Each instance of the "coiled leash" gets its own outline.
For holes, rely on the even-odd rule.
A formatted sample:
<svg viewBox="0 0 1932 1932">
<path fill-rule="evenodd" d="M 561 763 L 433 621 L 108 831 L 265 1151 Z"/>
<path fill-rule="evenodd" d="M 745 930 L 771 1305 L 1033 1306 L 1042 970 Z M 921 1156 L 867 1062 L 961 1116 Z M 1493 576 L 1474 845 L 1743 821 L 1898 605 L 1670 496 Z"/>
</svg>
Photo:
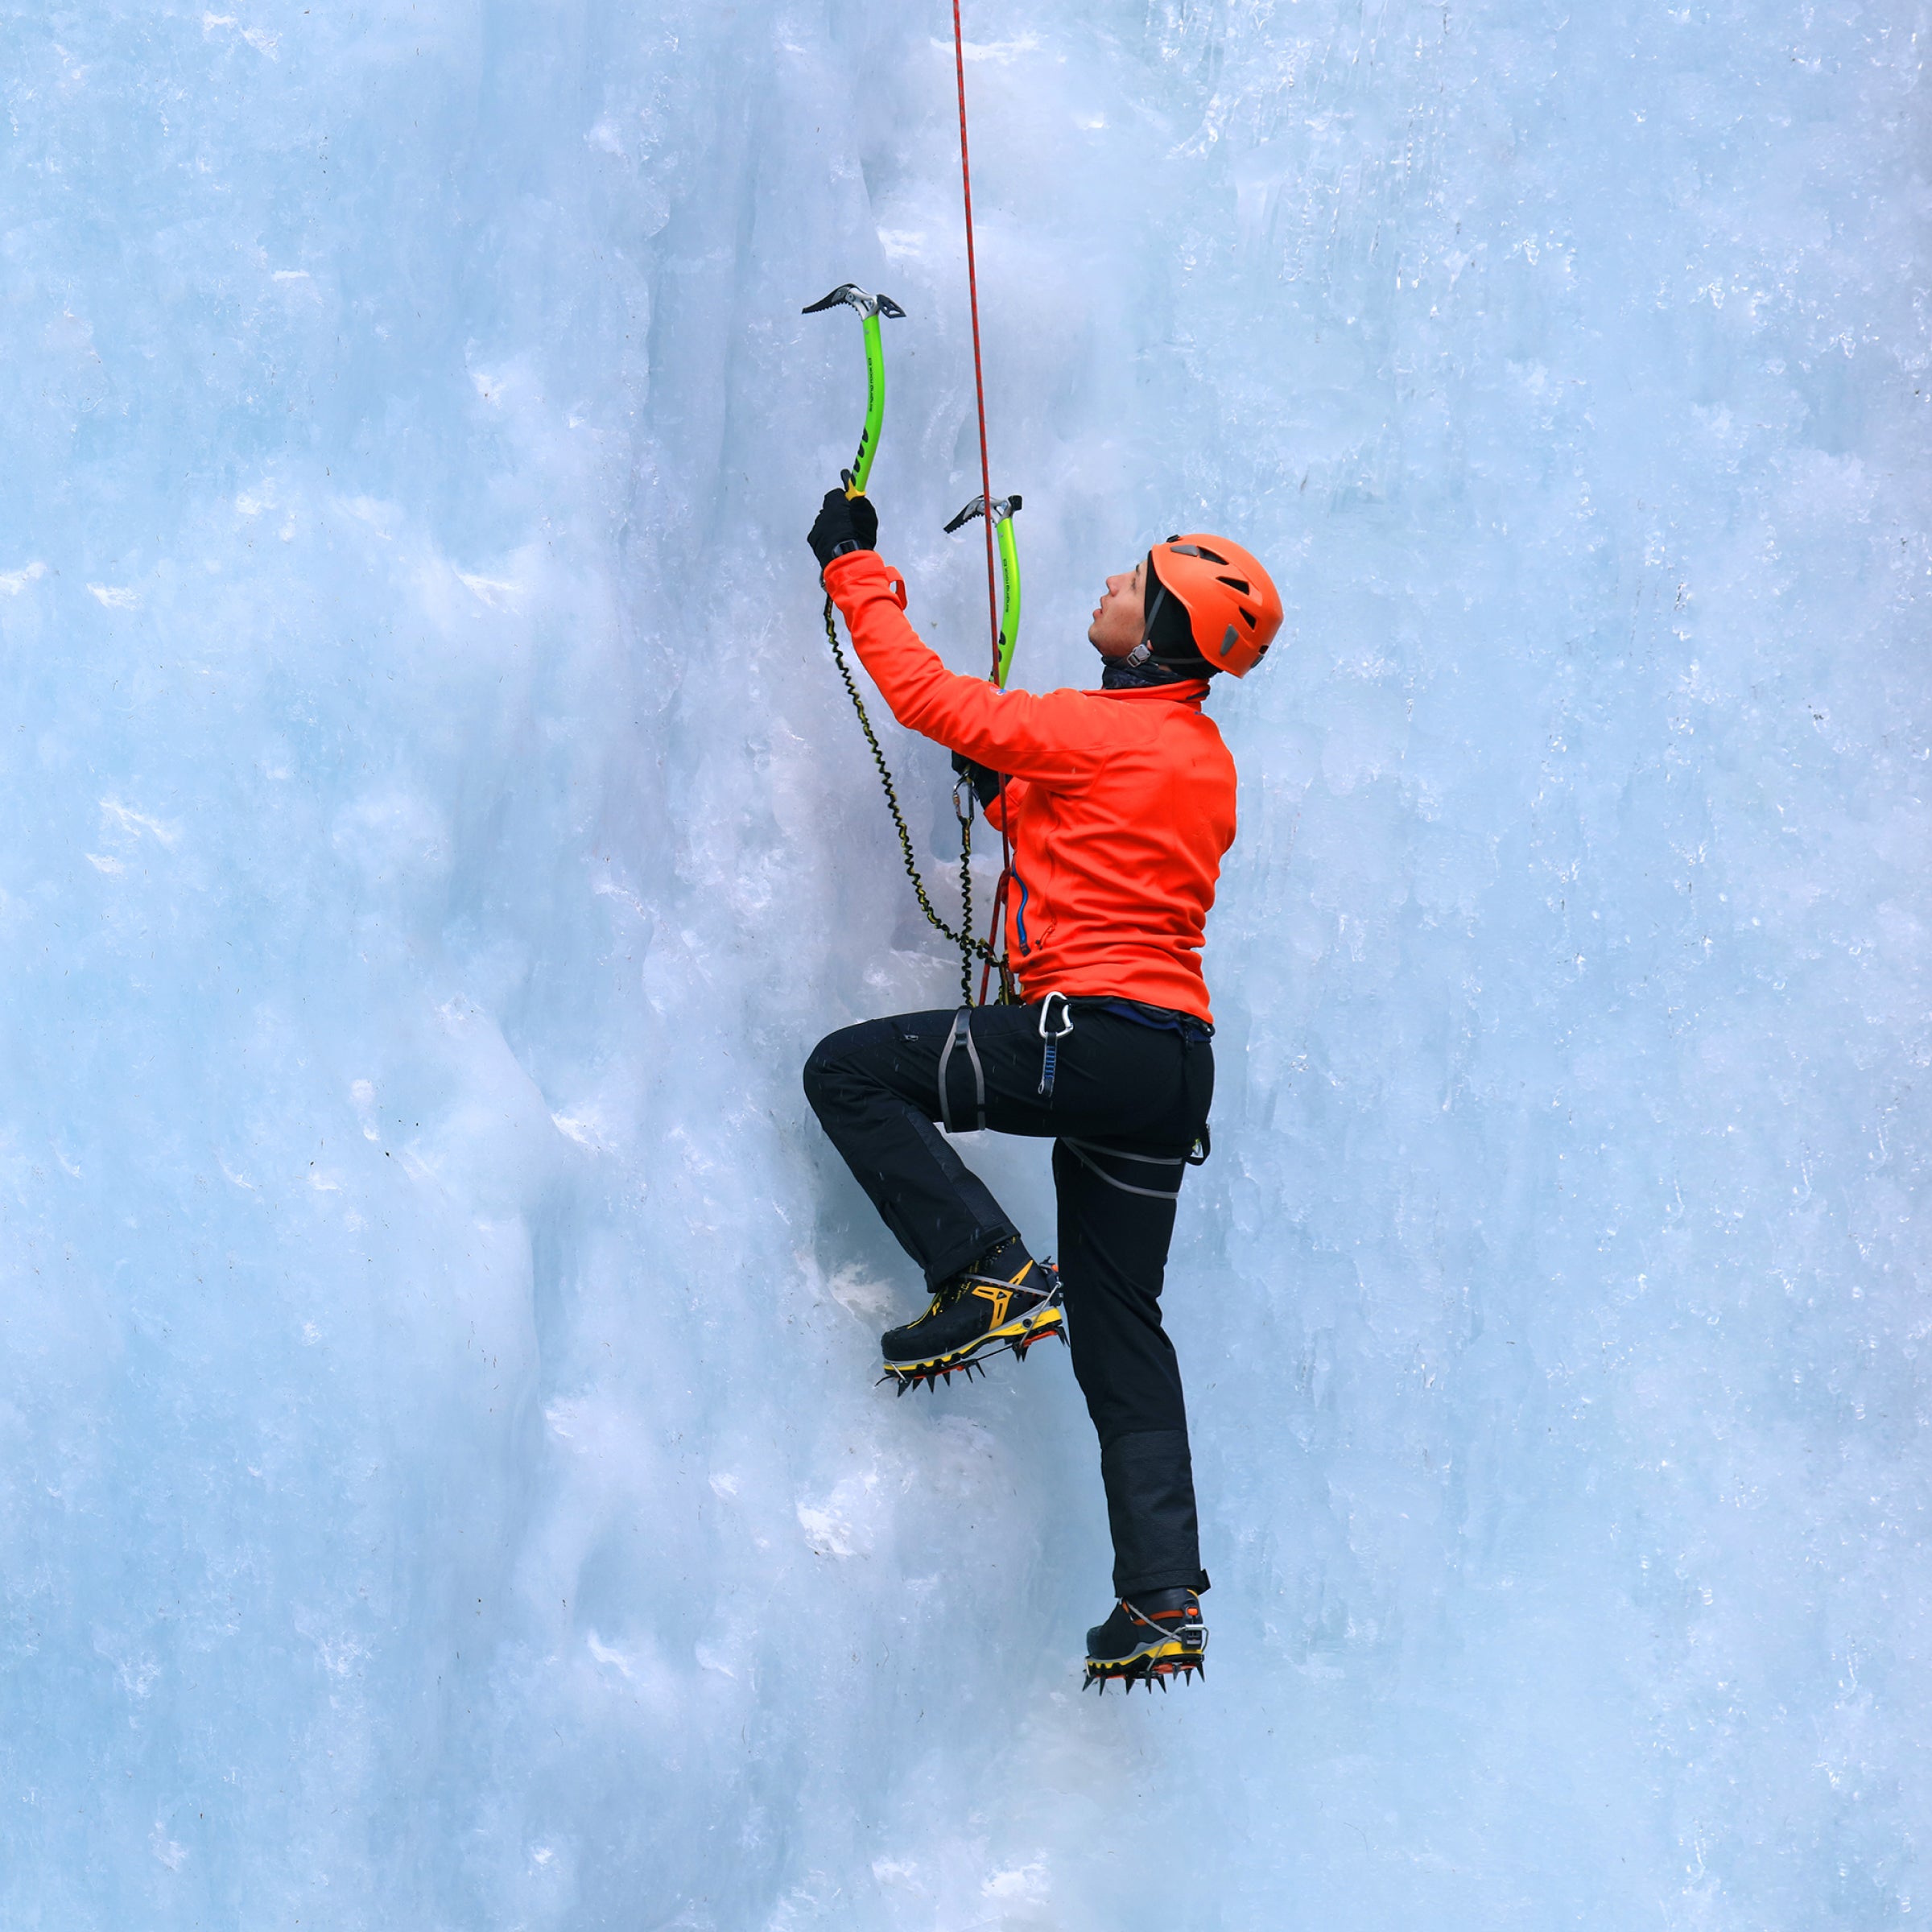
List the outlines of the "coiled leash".
<svg viewBox="0 0 1932 1932">
<path fill-rule="evenodd" d="M 1001 941 L 1008 885 L 1012 876 L 1010 839 L 1001 824 L 1002 869 L 994 896 L 993 922 L 987 941 L 973 936 L 971 834 L 976 802 L 969 779 L 963 776 L 954 787 L 954 811 L 960 831 L 961 926 L 956 932 L 935 909 L 920 873 L 889 765 L 841 647 L 832 598 L 827 595 L 823 617 L 833 658 L 872 754 L 917 902 L 930 924 L 960 951 L 962 1009 L 973 1005 L 971 968 L 976 957 L 983 962 L 979 998 L 985 1004 L 993 973 L 997 971 L 1001 1004 L 1018 997 Z M 986 516 L 989 609 L 992 624 L 992 682 L 1004 688 L 1017 639 L 1021 605 L 1019 566 L 1011 518 L 1022 501 L 1018 494 L 995 500 L 991 491 L 978 308 L 966 113 L 963 32 L 959 0 L 953 2 L 963 187 L 982 493 L 944 527 L 950 535 L 978 514 Z M 864 496 L 882 428 L 886 378 L 880 318 L 903 319 L 906 312 L 893 299 L 847 282 L 801 312 L 810 315 L 848 304 L 861 316 L 867 368 L 867 414 L 852 466 L 840 473 L 848 497 Z M 996 542 L 1005 596 L 996 595 L 993 571 Z"/>
<path fill-rule="evenodd" d="M 824 621 L 832 656 L 877 767 L 906 871 L 922 911 L 934 927 L 961 950 L 962 1003 L 971 1005 L 971 964 L 976 952 L 987 953 L 971 936 L 970 812 L 960 812 L 956 789 L 956 812 L 961 825 L 962 931 L 956 932 L 935 909 L 923 880 L 890 770 L 843 650 L 836 625 L 835 603 L 828 592 L 824 606 Z M 848 497 L 863 496 L 877 450 L 882 425 L 886 385 L 880 318 L 904 319 L 905 311 L 889 296 L 872 294 L 848 282 L 800 312 L 810 315 L 848 304 L 861 317 L 867 371 L 867 411 L 852 465 L 840 473 Z"/>
</svg>

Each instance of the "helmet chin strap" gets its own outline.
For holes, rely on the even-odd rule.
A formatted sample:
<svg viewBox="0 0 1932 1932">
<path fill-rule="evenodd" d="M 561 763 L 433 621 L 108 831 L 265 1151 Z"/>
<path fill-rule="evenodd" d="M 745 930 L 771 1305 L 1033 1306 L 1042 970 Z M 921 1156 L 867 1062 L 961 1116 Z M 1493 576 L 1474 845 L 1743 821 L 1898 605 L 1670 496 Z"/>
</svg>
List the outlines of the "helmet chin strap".
<svg viewBox="0 0 1932 1932">
<path fill-rule="evenodd" d="M 1150 662 L 1154 657 L 1151 638 L 1155 623 L 1166 595 L 1165 587 L 1160 584 L 1157 577 L 1155 593 L 1152 605 L 1146 612 L 1141 638 L 1134 649 L 1121 661 L 1129 668 L 1137 668 Z"/>
</svg>

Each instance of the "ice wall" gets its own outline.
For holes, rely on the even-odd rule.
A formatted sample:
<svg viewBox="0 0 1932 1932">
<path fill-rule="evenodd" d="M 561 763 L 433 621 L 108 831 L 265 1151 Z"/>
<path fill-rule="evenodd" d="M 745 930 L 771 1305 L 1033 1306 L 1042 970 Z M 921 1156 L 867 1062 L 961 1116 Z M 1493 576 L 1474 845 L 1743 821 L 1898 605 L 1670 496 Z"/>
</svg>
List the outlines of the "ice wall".
<svg viewBox="0 0 1932 1932">
<path fill-rule="evenodd" d="M 1926 1312 L 1927 349 L 1923 6 L 968 3 L 996 485 L 1026 493 L 1026 683 L 1078 681 L 1097 580 L 1173 527 L 1224 525 L 1276 562 L 1290 618 L 1265 671 L 1214 700 L 1245 785 L 1209 967 L 1222 1026 L 1216 1159 L 1189 1183 L 1170 1298 L 1197 1417 L 1215 1670 L 1189 1696 L 1083 1701 L 1075 1665 L 1108 1579 L 1095 1456 L 1062 1359 L 914 1404 L 869 1385 L 877 1330 L 913 1284 L 808 1123 L 796 1068 L 832 1025 L 948 997 L 825 658 L 803 526 L 857 429 L 857 325 L 795 312 L 848 276 L 902 300 L 877 501 L 918 617 L 962 668 L 980 661 L 979 551 L 938 526 L 976 489 L 946 13 L 936 5 L 235 4 L 233 13 L 106 1 L 6 14 L 0 163 L 0 611 L 7 700 L 0 883 L 0 1926 L 12 1928 L 1525 1928 L 1881 1926 L 1924 1912 L 1928 1775 Z M 915 823 L 937 848 L 950 829 L 938 755 L 893 734 Z M 1038 1150 L 974 1150 L 1031 1228 L 1051 1225 Z"/>
</svg>

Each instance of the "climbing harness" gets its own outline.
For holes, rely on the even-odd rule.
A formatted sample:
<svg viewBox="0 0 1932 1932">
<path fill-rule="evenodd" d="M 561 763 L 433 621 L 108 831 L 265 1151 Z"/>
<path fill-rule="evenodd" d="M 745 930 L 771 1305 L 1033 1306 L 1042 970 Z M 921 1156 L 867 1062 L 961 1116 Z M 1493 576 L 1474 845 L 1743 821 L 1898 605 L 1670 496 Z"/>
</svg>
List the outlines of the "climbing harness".
<svg viewBox="0 0 1932 1932">
<path fill-rule="evenodd" d="M 956 932 L 935 909 L 921 875 L 889 765 L 842 650 L 832 598 L 827 595 L 823 617 L 832 654 L 873 758 L 917 902 L 927 921 L 960 952 L 962 1011 L 973 1005 L 971 968 L 976 957 L 982 962 L 978 1002 L 984 1005 L 996 968 L 1002 1004 L 1017 998 L 1013 977 L 999 942 L 1012 870 L 1010 840 L 1001 819 L 1002 868 L 995 892 L 989 937 L 983 942 L 974 935 L 971 867 L 975 796 L 965 777 L 955 785 L 953 810 L 960 830 L 961 922 Z M 950 535 L 976 516 L 985 516 L 989 609 L 992 629 L 992 682 L 1004 689 L 1016 645 L 1021 606 L 1020 572 L 1011 519 L 1022 502 L 1018 494 L 997 499 L 992 496 L 978 306 L 966 112 L 963 30 L 959 0 L 953 3 L 964 217 L 982 492 L 945 527 Z M 852 465 L 840 473 L 848 497 L 865 495 L 882 430 L 886 385 L 881 318 L 903 319 L 906 312 L 894 300 L 846 282 L 801 312 L 809 315 L 849 305 L 861 318 L 867 370 L 867 412 Z M 994 558 L 997 544 L 1004 597 L 996 591 Z"/>
<path fill-rule="evenodd" d="M 948 1133 L 964 1131 L 952 1119 L 947 1081 L 949 1062 L 956 1046 L 964 1046 L 974 1075 L 976 1117 L 973 1131 L 983 1131 L 986 1125 L 986 1094 L 984 1070 L 970 1030 L 971 1005 L 964 1005 L 957 1010 L 939 1060 L 937 1081 L 943 1125 Z"/>
<path fill-rule="evenodd" d="M 1062 1136 L 1056 1144 L 1065 1147 L 1078 1162 L 1107 1184 L 1124 1193 L 1164 1200 L 1179 1200 L 1180 1174 L 1173 1175 L 1177 1183 L 1172 1191 L 1130 1184 L 1108 1173 L 1092 1156 L 1103 1155 L 1111 1159 L 1131 1161 L 1149 1167 L 1179 1170 L 1195 1163 L 1186 1156 L 1166 1158 L 1141 1154 Z"/>
</svg>

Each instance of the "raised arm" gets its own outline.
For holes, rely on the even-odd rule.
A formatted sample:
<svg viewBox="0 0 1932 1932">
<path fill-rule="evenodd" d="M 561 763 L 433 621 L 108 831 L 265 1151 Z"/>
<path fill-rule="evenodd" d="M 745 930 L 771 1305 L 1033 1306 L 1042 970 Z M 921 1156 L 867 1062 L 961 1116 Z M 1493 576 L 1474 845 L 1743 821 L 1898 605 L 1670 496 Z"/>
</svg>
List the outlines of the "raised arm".
<svg viewBox="0 0 1932 1932">
<path fill-rule="evenodd" d="M 1019 691 L 1001 692 L 987 680 L 953 674 L 920 638 L 904 615 L 904 581 L 869 549 L 857 549 L 835 557 L 823 572 L 826 588 L 845 618 L 860 656 L 900 724 L 994 771 L 1063 790 L 1079 786 L 1104 766 L 1109 749 L 1096 705 L 1078 693 L 1062 691 L 1041 696 Z"/>
</svg>

